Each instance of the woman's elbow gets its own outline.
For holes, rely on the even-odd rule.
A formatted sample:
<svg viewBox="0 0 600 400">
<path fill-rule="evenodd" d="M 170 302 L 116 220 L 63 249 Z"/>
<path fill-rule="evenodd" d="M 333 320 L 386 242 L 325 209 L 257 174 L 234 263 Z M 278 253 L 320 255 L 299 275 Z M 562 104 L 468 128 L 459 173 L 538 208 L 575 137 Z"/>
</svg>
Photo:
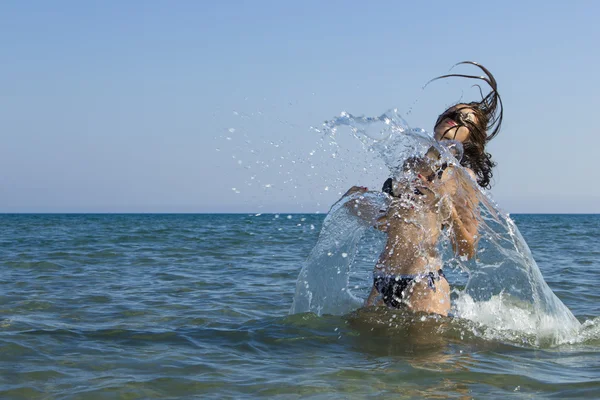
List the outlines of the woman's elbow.
<svg viewBox="0 0 600 400">
<path fill-rule="evenodd" d="M 473 237 L 463 238 L 463 239 L 459 241 L 458 246 L 458 255 L 462 257 L 466 257 L 468 259 L 472 259 L 476 254 L 477 242 L 478 242 L 477 238 Z"/>
<path fill-rule="evenodd" d="M 467 249 L 466 250 L 464 256 L 469 260 L 473 258 L 474 258 L 475 254 L 476 254 L 476 250 L 474 246 L 471 246 Z"/>
</svg>

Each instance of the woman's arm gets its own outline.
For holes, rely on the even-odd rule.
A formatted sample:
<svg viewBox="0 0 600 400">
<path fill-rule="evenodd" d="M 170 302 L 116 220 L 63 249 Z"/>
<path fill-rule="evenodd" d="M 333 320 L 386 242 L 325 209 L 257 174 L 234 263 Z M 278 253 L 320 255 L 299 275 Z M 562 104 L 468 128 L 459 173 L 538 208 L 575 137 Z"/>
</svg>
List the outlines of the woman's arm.
<svg viewBox="0 0 600 400">
<path fill-rule="evenodd" d="M 455 253 L 461 256 L 465 256 L 469 259 L 473 258 L 476 253 L 476 249 L 478 241 L 478 218 L 479 216 L 477 200 L 475 198 L 475 202 L 467 200 L 464 205 L 453 204 L 451 207 L 451 224 L 453 231 L 452 242 Z M 462 199 L 457 200 L 462 202 Z"/>
<path fill-rule="evenodd" d="M 352 186 L 337 203 L 343 203 L 343 207 L 347 210 L 349 214 L 357 218 L 363 222 L 378 229 L 383 230 L 382 226 L 385 225 L 385 217 L 388 204 L 388 196 L 380 192 L 370 191 L 365 187 L 357 186 Z"/>
<path fill-rule="evenodd" d="M 475 257 L 477 245 L 479 239 L 478 232 L 479 220 L 480 216 L 479 209 L 479 202 L 476 190 L 473 188 L 471 179 L 467 176 L 467 171 L 451 167 L 445 170 L 440 179 L 439 188 L 436 193 L 442 197 L 444 213 L 448 216 L 448 222 L 452 229 L 453 233 L 451 240 L 455 254 L 469 258 Z"/>
</svg>

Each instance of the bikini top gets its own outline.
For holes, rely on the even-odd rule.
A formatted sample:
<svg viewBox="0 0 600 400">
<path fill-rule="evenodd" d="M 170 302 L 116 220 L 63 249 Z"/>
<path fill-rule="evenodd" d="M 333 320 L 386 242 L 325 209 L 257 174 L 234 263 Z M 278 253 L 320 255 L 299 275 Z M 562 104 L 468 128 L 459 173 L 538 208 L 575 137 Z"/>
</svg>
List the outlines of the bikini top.
<svg viewBox="0 0 600 400">
<path fill-rule="evenodd" d="M 394 196 L 393 191 L 393 180 L 392 178 L 388 178 L 384 183 L 382 188 L 382 192 L 386 193 L 391 196 Z"/>
</svg>

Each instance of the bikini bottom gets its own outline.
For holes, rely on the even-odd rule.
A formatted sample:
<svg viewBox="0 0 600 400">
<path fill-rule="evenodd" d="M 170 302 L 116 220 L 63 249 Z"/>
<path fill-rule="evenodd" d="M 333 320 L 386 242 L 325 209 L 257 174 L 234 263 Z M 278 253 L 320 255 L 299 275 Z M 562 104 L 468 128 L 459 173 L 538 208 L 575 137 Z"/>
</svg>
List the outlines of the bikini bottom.
<svg viewBox="0 0 600 400">
<path fill-rule="evenodd" d="M 443 278 L 446 279 L 442 269 L 440 269 L 436 273 L 432 272 L 412 275 L 400 275 L 376 274 L 374 276 L 374 286 L 379 293 L 383 296 L 383 300 L 386 305 L 390 307 L 399 308 L 402 304 L 402 300 L 407 297 L 410 290 L 417 283 L 423 279 L 427 279 L 428 287 L 435 292 L 436 290 L 435 282 Z"/>
</svg>

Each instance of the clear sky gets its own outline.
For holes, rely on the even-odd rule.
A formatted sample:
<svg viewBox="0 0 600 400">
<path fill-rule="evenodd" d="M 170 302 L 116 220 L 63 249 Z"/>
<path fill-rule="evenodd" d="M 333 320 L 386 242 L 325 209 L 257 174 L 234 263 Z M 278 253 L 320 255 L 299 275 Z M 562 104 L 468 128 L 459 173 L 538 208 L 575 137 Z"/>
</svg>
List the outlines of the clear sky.
<svg viewBox="0 0 600 400">
<path fill-rule="evenodd" d="M 597 170 L 600 142 L 599 117 L 600 1 L 506 1 L 500 2 L 394 1 L 255 1 L 2 1 L 0 5 L 0 212 L 323 212 L 353 183 L 377 188 L 387 176 L 350 135 L 340 138 L 338 147 L 329 146 L 328 140 L 313 129 L 344 110 L 354 114 L 378 115 L 390 108 L 398 108 L 412 126 L 430 130 L 438 114 L 455 101 L 477 99 L 468 81 L 437 82 L 421 90 L 429 79 L 448 72 L 453 63 L 476 59 L 495 74 L 506 110 L 503 129 L 488 147 L 497 163 L 492 194 L 502 208 L 509 212 L 600 212 L 600 189 Z M 460 72 L 476 72 L 465 67 Z"/>
</svg>

